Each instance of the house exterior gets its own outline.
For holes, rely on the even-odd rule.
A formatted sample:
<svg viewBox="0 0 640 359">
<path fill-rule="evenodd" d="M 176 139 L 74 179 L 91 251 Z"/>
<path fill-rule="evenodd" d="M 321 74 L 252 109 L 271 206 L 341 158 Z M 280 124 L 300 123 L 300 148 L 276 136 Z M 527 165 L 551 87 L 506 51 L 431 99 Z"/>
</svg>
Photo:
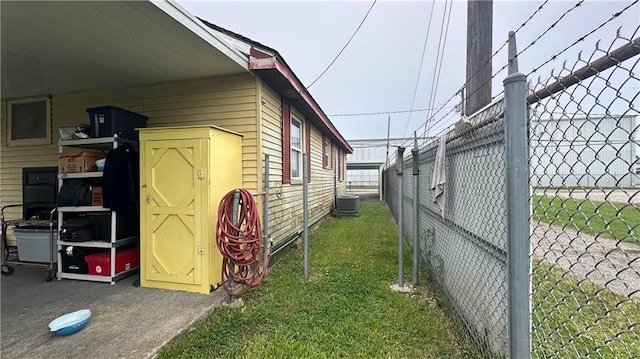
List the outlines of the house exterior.
<svg viewBox="0 0 640 359">
<path fill-rule="evenodd" d="M 276 50 L 196 18 L 171 1 L 155 2 L 2 2 L 2 87 L 0 117 L 0 205 L 21 203 L 21 171 L 23 167 L 56 166 L 58 159 L 58 128 L 90 123 L 86 108 L 110 105 L 120 107 L 149 117 L 147 127 L 214 125 L 242 134 L 242 186 L 253 192 L 261 192 L 267 180 L 269 184 L 269 233 L 276 245 L 302 232 L 302 153 L 309 154 L 309 218 L 311 224 L 324 218 L 332 209 L 336 189 L 338 195 L 346 193 L 346 155 L 353 151 Z M 269 155 L 269 178 L 265 179 L 265 155 Z M 35 111 L 39 116 L 24 114 L 20 109 Z M 23 27 L 26 22 L 39 26 Z M 259 207 L 264 198 L 257 196 Z M 21 216 L 18 209 L 13 217 Z"/>
</svg>

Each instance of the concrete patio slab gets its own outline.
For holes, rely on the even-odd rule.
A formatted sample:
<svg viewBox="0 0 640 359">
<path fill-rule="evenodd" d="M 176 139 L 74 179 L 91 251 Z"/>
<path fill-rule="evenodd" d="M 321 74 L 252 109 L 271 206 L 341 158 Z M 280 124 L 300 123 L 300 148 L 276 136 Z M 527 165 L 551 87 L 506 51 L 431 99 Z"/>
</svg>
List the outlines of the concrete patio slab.
<svg viewBox="0 0 640 359">
<path fill-rule="evenodd" d="M 0 280 L 1 293 L 0 302 L 1 310 L 0 357 L 5 358 L 153 358 L 165 344 L 214 310 L 224 300 L 226 293 L 220 288 L 209 295 L 137 287 L 133 285 L 137 275 L 122 280 L 114 284 L 69 280 L 56 280 L 45 282 L 45 269 L 17 267 L 11 276 L 2 276 Z M 90 309 L 93 315 L 86 327 L 71 336 L 55 336 L 49 333 L 48 323 L 59 316 L 80 309 Z"/>
</svg>

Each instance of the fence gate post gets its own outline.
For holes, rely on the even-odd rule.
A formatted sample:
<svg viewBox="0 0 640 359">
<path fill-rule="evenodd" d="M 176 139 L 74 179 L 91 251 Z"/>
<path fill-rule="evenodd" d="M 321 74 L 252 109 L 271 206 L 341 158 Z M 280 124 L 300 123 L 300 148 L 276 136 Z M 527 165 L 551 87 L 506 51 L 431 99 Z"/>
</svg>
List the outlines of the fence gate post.
<svg viewBox="0 0 640 359">
<path fill-rule="evenodd" d="M 265 168 L 264 172 L 265 174 L 264 187 L 263 208 L 263 263 L 267 263 L 269 255 L 270 250 L 269 245 L 270 245 L 269 234 L 269 194 L 270 183 L 269 185 L 270 177 L 270 155 L 265 153 Z M 264 267 L 263 270 L 264 271 L 268 270 L 268 268 Z"/>
<path fill-rule="evenodd" d="M 413 284 L 415 287 L 418 283 L 418 252 L 419 222 L 419 151 L 417 143 L 416 133 L 414 131 L 414 148 L 410 151 L 412 152 L 413 176 L 413 254 Z"/>
<path fill-rule="evenodd" d="M 530 285 L 529 241 L 528 176 L 528 154 L 526 89 L 526 76 L 521 73 L 513 73 L 506 77 L 503 82 L 505 89 L 505 139 L 506 173 L 507 190 L 506 197 L 508 285 L 508 330 L 510 358 L 530 358 L 530 297 L 529 293 Z"/>
<path fill-rule="evenodd" d="M 398 224 L 398 283 L 399 287 L 404 287 L 403 256 L 403 169 L 404 165 L 403 161 L 404 147 L 398 147 L 397 152 L 397 157 L 396 164 L 397 168 L 398 184 L 398 216 L 397 220 Z"/>
<path fill-rule="evenodd" d="M 307 281 L 309 277 L 309 258 L 308 219 L 308 185 L 307 180 L 309 175 L 307 165 L 308 158 L 306 152 L 303 156 L 303 228 L 303 234 L 304 276 L 305 281 Z"/>
</svg>

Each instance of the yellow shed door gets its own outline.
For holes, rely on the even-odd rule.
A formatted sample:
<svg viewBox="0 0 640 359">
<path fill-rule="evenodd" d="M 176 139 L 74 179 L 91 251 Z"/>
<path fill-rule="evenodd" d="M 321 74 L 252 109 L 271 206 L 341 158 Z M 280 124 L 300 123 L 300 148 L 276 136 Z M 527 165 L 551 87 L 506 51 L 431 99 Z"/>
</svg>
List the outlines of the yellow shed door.
<svg viewBox="0 0 640 359">
<path fill-rule="evenodd" d="M 202 245 L 202 209 L 202 195 L 206 185 L 202 179 L 201 153 L 202 139 L 189 139 L 187 140 L 155 140 L 146 142 L 143 147 L 146 164 L 143 168 L 146 186 L 143 190 L 143 207 L 146 206 L 144 224 L 147 239 L 143 242 L 146 264 L 143 274 L 147 280 L 198 285 L 202 280 L 202 263 L 204 251 Z"/>
</svg>

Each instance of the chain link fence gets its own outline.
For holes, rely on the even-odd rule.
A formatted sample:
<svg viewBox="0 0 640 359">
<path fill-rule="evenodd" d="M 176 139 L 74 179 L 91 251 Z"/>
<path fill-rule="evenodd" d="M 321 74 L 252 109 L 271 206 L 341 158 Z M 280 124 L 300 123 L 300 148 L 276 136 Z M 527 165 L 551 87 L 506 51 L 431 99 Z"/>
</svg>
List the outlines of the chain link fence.
<svg viewBox="0 0 640 359">
<path fill-rule="evenodd" d="M 519 357 L 513 347 L 525 348 L 532 358 L 640 358 L 640 141 L 638 137 L 640 89 L 640 39 L 638 26 L 627 38 L 618 32 L 606 47 L 596 47 L 589 56 L 578 55 L 573 63 L 566 62 L 546 76 L 531 80 L 540 67 L 528 74 L 528 97 L 524 90 L 517 102 L 523 103 L 523 131 L 520 137 L 510 137 L 509 92 L 467 120 L 458 122 L 439 136 L 445 138 L 443 171 L 445 175 L 444 193 L 436 201 L 434 175 L 440 150 L 438 140 L 423 145 L 418 151 L 419 174 L 414 174 L 408 153 L 401 172 L 397 162 L 387 167 L 383 175 L 385 199 L 397 220 L 400 206 L 403 212 L 401 226 L 406 243 L 417 237 L 420 259 L 426 266 L 434 286 L 446 299 L 446 307 L 463 335 L 481 357 Z M 521 191 L 511 185 L 518 173 L 508 166 L 520 160 L 525 168 L 524 180 L 528 182 Z M 514 162 L 509 162 L 514 153 L 510 144 L 521 143 L 526 151 Z M 517 259 L 512 252 L 516 245 L 526 246 L 527 254 Z M 518 259 L 527 264 L 524 273 L 511 268 Z M 418 185 L 418 212 L 414 210 L 414 180 Z M 526 282 L 524 293 L 514 284 L 519 279 Z M 402 181 L 402 197 L 398 193 L 398 181 Z M 524 325 L 524 333 L 513 326 Z M 526 234 L 521 242 L 519 233 Z"/>
<path fill-rule="evenodd" d="M 533 82 L 533 93 L 526 98 L 530 104 L 530 120 L 529 124 L 531 204 L 532 322 L 532 356 L 539 358 L 561 357 L 566 358 L 625 358 L 640 357 L 640 190 L 640 179 L 636 170 L 639 155 L 638 122 L 640 39 L 626 38 L 619 33 L 604 49 L 598 46 L 587 56 L 579 56 L 571 63 L 566 61 L 560 69 Z"/>
<path fill-rule="evenodd" d="M 507 293 L 505 200 L 503 100 L 472 117 L 466 126 L 445 134 L 446 138 L 445 161 L 446 181 L 444 197 L 444 211 L 434 200 L 434 192 L 431 187 L 439 142 L 434 142 L 421 149 L 419 155 L 419 242 L 419 251 L 422 261 L 427 264 L 437 287 L 449 300 L 451 312 L 469 341 L 486 353 L 507 353 Z M 412 237 L 414 220 L 413 201 L 413 177 L 411 162 L 405 162 L 403 180 L 403 229 L 407 239 Z M 387 202 L 395 216 L 398 208 L 397 183 L 399 179 L 395 164 L 384 173 Z"/>
</svg>

